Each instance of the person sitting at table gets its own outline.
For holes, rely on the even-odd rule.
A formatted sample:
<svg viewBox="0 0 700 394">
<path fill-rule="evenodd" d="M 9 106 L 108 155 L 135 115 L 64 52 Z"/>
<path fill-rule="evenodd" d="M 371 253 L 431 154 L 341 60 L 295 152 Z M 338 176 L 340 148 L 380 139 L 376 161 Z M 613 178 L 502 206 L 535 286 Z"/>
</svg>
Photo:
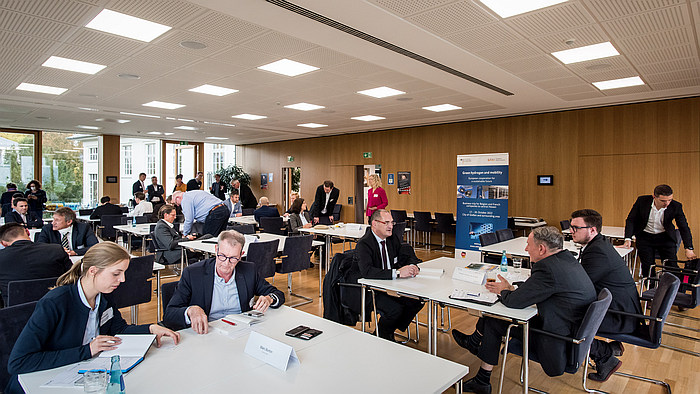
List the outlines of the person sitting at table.
<svg viewBox="0 0 700 394">
<path fill-rule="evenodd" d="M 100 201 L 101 205 L 95 208 L 91 214 L 89 219 L 100 219 L 100 225 L 102 216 L 108 215 L 112 215 L 121 216 L 122 212 L 121 207 L 110 202 L 111 200 L 109 196 L 103 196 Z"/>
<path fill-rule="evenodd" d="M 65 251 L 70 255 L 84 255 L 90 247 L 96 245 L 98 241 L 90 225 L 89 224 L 76 221 L 76 216 L 73 210 L 67 207 L 62 207 L 57 209 L 53 215 L 53 222 L 48 224 L 43 227 L 37 239 L 37 242 L 57 244 L 62 245 Z"/>
<path fill-rule="evenodd" d="M 290 207 L 291 214 L 288 221 L 290 229 L 290 235 L 300 235 L 299 228 L 308 228 L 312 227 L 312 223 L 311 218 L 307 209 L 306 201 L 302 198 L 296 198 L 292 204 L 291 209 Z"/>
<path fill-rule="evenodd" d="M 134 195 L 134 199 L 137 204 L 131 212 L 126 215 L 129 217 L 136 217 L 145 215 L 153 212 L 153 207 L 152 202 L 146 201 L 146 195 L 142 192 L 138 192 Z"/>
<path fill-rule="evenodd" d="M 184 178 L 182 174 L 177 174 L 175 179 L 176 183 L 175 187 L 174 185 L 173 193 L 177 191 L 186 192 L 187 190 L 187 186 L 183 181 Z"/>
<path fill-rule="evenodd" d="M 288 217 L 291 215 L 291 207 L 296 199 L 299 197 L 300 197 L 298 192 L 294 191 L 290 193 L 290 200 L 289 205 L 290 203 L 290 207 L 283 215 L 283 216 Z"/>
<path fill-rule="evenodd" d="M 74 264 L 69 271 L 58 278 L 57 287 L 47 293 L 38 303 L 35 310 L 15 343 L 8 361 L 8 371 L 12 377 L 5 392 L 11 393 L 22 392 L 16 375 L 54 368 L 90 359 L 103 351 L 118 349 L 121 341 L 117 334 L 156 334 L 156 346 L 160 346 L 162 336 L 168 336 L 177 344 L 180 338 L 180 334 L 157 324 L 130 325 L 123 319 L 118 309 L 114 307 L 109 295 L 125 280 L 125 272 L 129 267 L 130 257 L 128 252 L 113 242 L 103 242 L 89 250 L 79 263 Z"/>
<path fill-rule="evenodd" d="M 19 223 L 8 223 L 0 227 L 0 242 L 4 247 L 0 252 L 0 289 L 4 303 L 8 305 L 8 283 L 12 281 L 57 277 L 69 270 L 72 264 L 70 258 L 59 245 L 36 243 L 32 242 L 26 228 Z"/>
<path fill-rule="evenodd" d="M 242 216 L 242 203 L 240 202 L 239 189 L 233 188 L 230 193 L 229 198 L 223 202 L 230 211 L 230 217 L 238 217 Z"/>
<path fill-rule="evenodd" d="M 369 220 L 371 226 L 363 237 L 357 243 L 355 250 L 356 260 L 360 278 L 375 279 L 391 279 L 415 277 L 420 270 L 416 264 L 420 262 L 412 249 L 408 244 L 402 245 L 398 236 L 392 232 L 394 223 L 390 211 L 381 209 L 374 212 Z M 405 331 L 413 319 L 423 306 L 422 302 L 408 297 L 395 297 L 382 292 L 375 292 L 376 304 L 381 316 L 377 324 L 379 328 L 378 336 L 394 342 L 394 331 L 397 329 Z"/>
<path fill-rule="evenodd" d="M 182 329 L 190 326 L 197 334 L 206 334 L 208 330 L 208 322 L 222 318 L 229 314 L 237 314 L 254 309 L 265 313 L 268 307 L 277 308 L 284 304 L 285 298 L 283 293 L 259 276 L 255 263 L 240 261 L 245 241 L 244 235 L 229 229 L 220 233 L 215 250 L 215 256 L 188 266 L 184 270 L 178 286 L 166 309 L 163 324 L 173 329 Z M 255 303 L 251 303 L 254 296 L 259 296 Z"/>
<path fill-rule="evenodd" d="M 27 198 L 22 197 L 18 197 L 13 199 L 12 205 L 14 209 L 5 216 L 5 223 L 19 223 L 29 228 L 41 228 L 43 225 L 43 221 L 37 216 L 35 212 L 28 211 L 29 207 Z"/>
<path fill-rule="evenodd" d="M 259 223 L 261 217 L 280 217 L 279 212 L 276 207 L 269 206 L 269 202 L 268 198 L 263 196 L 259 201 L 260 207 L 254 211 L 254 216 L 255 220 Z"/>
<path fill-rule="evenodd" d="M 203 223 L 202 234 L 210 234 L 215 237 L 226 228 L 230 213 L 224 202 L 207 192 L 202 190 L 194 190 L 183 193 L 179 192 L 172 193 L 172 201 L 174 205 L 181 206 L 185 220 L 182 231 L 184 235 L 189 235 L 192 231 L 192 225 L 196 222 Z"/>
<path fill-rule="evenodd" d="M 605 287 L 611 292 L 612 300 L 609 309 L 624 312 L 641 315 L 642 311 L 638 297 L 636 284 L 625 262 L 612 244 L 605 239 L 600 233 L 603 221 L 602 217 L 597 211 L 590 209 L 583 209 L 572 212 L 570 227 L 573 241 L 583 246 L 579 258 L 581 264 L 593 283 L 596 292 L 600 292 Z M 612 374 L 619 369 L 622 363 L 616 356 L 621 356 L 623 352 L 623 345 L 617 341 L 607 342 L 595 339 L 592 343 L 590 351 L 590 356 L 596 364 L 596 372 L 588 375 L 589 379 L 602 382 L 607 381 Z M 633 333 L 641 323 L 638 319 L 617 314 L 607 313 L 598 330 L 602 333 Z"/>
<path fill-rule="evenodd" d="M 499 281 L 486 283 L 486 287 L 489 291 L 499 294 L 501 303 L 506 307 L 520 309 L 536 304 L 539 314 L 530 321 L 530 326 L 564 336 L 573 336 L 580 324 L 590 304 L 596 300 L 595 289 L 585 270 L 570 251 L 563 249 L 563 237 L 559 230 L 551 226 L 535 228 L 528 236 L 526 249 L 532 265 L 531 276 L 516 289 L 502 276 L 498 275 Z M 502 340 L 511 322 L 490 317 L 481 317 L 477 322 L 475 332 L 469 336 L 453 328 L 452 334 L 457 344 L 475 355 L 482 361 L 480 369 L 474 377 L 463 384 L 463 392 L 491 393 L 490 377 L 494 365 L 498 363 Z M 530 346 L 534 347 L 544 372 L 549 376 L 558 376 L 563 374 L 567 361 L 567 342 L 547 336 L 541 336 L 530 333 Z M 513 337 L 522 338 L 522 329 L 511 330 Z"/>
<path fill-rule="evenodd" d="M 156 252 L 156 261 L 164 260 L 163 264 L 176 264 L 180 262 L 181 258 L 181 249 L 178 243 L 196 239 L 191 235 L 181 237 L 178 231 L 175 229 L 173 224 L 177 215 L 174 205 L 165 204 L 159 210 L 160 219 L 157 223 L 154 230 L 154 240 L 159 247 L 168 250 Z"/>
</svg>

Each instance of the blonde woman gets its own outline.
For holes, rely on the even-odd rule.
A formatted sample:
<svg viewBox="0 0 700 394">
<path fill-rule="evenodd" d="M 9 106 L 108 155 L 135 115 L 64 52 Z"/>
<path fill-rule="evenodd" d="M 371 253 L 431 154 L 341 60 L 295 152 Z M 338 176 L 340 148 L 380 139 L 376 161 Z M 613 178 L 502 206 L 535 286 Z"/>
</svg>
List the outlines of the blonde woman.
<svg viewBox="0 0 700 394">
<path fill-rule="evenodd" d="M 117 349 L 121 341 L 116 334 L 155 334 L 158 347 L 163 336 L 171 337 L 177 345 L 179 341 L 179 334 L 159 325 L 128 325 L 106 295 L 115 290 L 125 279 L 125 272 L 129 266 L 130 256 L 124 249 L 112 242 L 102 242 L 90 248 L 80 262 L 76 262 L 69 271 L 58 278 L 56 287 L 44 296 L 38 303 L 34 312 L 18 338 L 10 355 L 8 366 L 8 371 L 12 376 L 6 392 L 22 392 L 16 377 L 17 374 L 59 367 L 88 359 L 103 351 Z"/>
<path fill-rule="evenodd" d="M 366 214 L 367 220 L 377 210 L 386 208 L 388 204 L 387 196 L 385 191 L 382 187 L 382 183 L 380 177 L 376 174 L 372 174 L 368 176 L 368 182 L 369 186 L 367 204 L 366 210 Z"/>
</svg>

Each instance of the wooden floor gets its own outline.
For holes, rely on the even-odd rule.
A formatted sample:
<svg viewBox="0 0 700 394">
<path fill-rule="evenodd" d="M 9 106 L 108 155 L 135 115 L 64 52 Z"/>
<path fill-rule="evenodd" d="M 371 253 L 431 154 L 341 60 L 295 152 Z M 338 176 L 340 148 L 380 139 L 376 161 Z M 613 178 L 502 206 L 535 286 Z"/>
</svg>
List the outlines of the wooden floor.
<svg viewBox="0 0 700 394">
<path fill-rule="evenodd" d="M 665 348 L 650 350 L 625 344 L 625 354 L 621 359 L 624 363 L 619 371 L 664 380 L 670 384 L 673 393 L 700 393 L 700 358 Z M 553 393 L 582 393 L 581 385 L 582 369 L 575 375 L 567 375 L 553 378 L 547 377 L 537 363 L 531 362 L 530 367 L 530 386 Z M 299 309 L 319 316 L 323 314 L 322 299 L 318 297 L 318 263 L 315 267 L 293 276 L 293 292 L 315 298 L 312 303 L 299 307 Z M 589 381 L 588 387 L 614 393 L 665 393 L 662 386 L 635 380 L 620 376 L 613 376 L 604 384 Z M 475 356 L 458 346 L 449 332 L 437 334 L 439 356 L 470 367 L 469 377 L 473 376 L 478 369 L 480 362 Z M 509 356 L 504 387 L 504 393 L 518 393 L 522 391 L 519 381 L 520 358 L 516 356 Z M 452 326 L 464 332 L 472 333 L 477 318 L 464 311 L 451 309 Z M 154 293 L 153 301 L 139 307 L 139 323 L 154 323 L 156 319 L 156 298 Z M 663 344 L 680 347 L 700 352 L 700 344 L 696 341 L 687 340 L 664 335 Z M 442 256 L 452 257 L 451 253 L 428 251 L 417 249 L 417 255 L 424 261 Z M 425 327 L 420 327 L 420 340 L 418 344 L 411 343 L 406 345 L 427 352 L 427 331 Z M 700 328 L 700 323 L 688 319 L 670 316 L 668 321 Z M 665 330 L 680 333 L 698 338 L 697 332 L 674 328 L 667 325 Z M 274 284 L 282 291 L 286 285 L 286 275 L 277 274 Z M 496 393 L 500 368 L 496 367 L 491 381 Z M 700 317 L 700 310 L 682 312 L 688 316 Z M 129 320 L 129 308 L 120 311 L 125 319 Z M 419 313 L 419 320 L 427 322 L 426 311 Z M 319 388 L 319 392 L 331 392 L 330 388 Z M 178 279 L 172 278 L 162 280 L 166 282 Z M 361 329 L 359 322 L 355 329 Z M 366 349 L 367 354 L 371 353 L 371 349 Z M 671 312 L 678 312 L 675 308 Z M 412 324 L 411 329 L 416 330 Z"/>
</svg>

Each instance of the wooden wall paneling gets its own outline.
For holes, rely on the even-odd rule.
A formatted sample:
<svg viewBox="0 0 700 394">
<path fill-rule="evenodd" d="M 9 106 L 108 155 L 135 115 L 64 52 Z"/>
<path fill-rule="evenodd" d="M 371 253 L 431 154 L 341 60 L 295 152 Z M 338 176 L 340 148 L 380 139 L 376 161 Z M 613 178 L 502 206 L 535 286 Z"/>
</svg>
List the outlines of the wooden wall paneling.
<svg viewBox="0 0 700 394">
<path fill-rule="evenodd" d="M 116 204 L 120 203 L 119 199 L 120 195 L 120 168 L 121 164 L 120 153 L 120 135 L 103 135 L 101 138 L 100 170 L 102 186 L 102 196 L 110 196 L 111 202 Z M 117 178 L 117 183 L 106 183 L 106 176 L 113 176 Z"/>
</svg>

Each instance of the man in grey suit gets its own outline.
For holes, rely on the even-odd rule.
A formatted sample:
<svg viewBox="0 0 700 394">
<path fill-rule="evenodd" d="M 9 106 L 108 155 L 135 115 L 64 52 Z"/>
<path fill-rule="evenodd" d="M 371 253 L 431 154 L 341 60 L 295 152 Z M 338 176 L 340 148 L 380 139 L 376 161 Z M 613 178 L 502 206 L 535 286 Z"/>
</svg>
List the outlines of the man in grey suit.
<svg viewBox="0 0 700 394">
<path fill-rule="evenodd" d="M 157 223 L 154 232 L 154 240 L 158 247 L 168 251 L 156 252 L 156 260 L 164 259 L 164 264 L 175 264 L 180 262 L 181 254 L 179 243 L 196 239 L 191 235 L 181 237 L 178 231 L 175 229 L 173 224 L 177 216 L 175 206 L 167 204 L 160 209 L 159 213 L 160 219 Z"/>
</svg>

